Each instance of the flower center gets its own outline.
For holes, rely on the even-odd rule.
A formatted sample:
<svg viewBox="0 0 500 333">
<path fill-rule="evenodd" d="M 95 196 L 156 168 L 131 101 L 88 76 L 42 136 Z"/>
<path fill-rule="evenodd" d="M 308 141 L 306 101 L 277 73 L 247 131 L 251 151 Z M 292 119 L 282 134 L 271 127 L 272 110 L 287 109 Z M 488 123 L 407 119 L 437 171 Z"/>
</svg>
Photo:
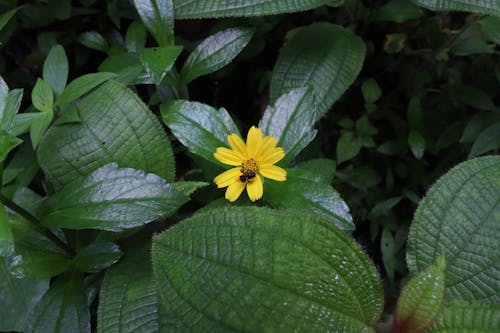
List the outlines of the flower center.
<svg viewBox="0 0 500 333">
<path fill-rule="evenodd" d="M 241 173 L 243 174 L 238 178 L 243 182 L 251 182 L 251 179 L 255 178 L 256 175 L 258 171 L 258 165 L 256 161 L 252 158 L 250 158 L 242 164 Z"/>
</svg>

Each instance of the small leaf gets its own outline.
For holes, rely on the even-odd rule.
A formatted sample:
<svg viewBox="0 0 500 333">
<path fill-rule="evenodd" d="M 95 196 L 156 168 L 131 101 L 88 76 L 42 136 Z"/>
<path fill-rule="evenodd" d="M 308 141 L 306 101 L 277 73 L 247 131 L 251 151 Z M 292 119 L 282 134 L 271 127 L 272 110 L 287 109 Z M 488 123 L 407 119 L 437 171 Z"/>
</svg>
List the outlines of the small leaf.
<svg viewBox="0 0 500 333">
<path fill-rule="evenodd" d="M 72 332 L 77 333 L 90 333 L 90 313 L 87 304 L 83 286 L 83 276 L 80 274 L 75 274 L 58 277 L 41 299 L 32 311 L 29 317 L 24 330 L 25 333 L 37 333 L 41 332 L 62 333 Z"/>
<path fill-rule="evenodd" d="M 20 6 L 6 12 L 1 15 L 0 16 L 0 32 L 10 20 L 17 12 L 18 10 L 22 8 L 22 6 Z"/>
<path fill-rule="evenodd" d="M 435 263 L 430 266 L 411 279 L 408 283 L 402 290 L 397 303 L 395 311 L 395 328 L 397 333 L 414 332 L 424 332 L 433 322 L 440 312 L 443 303 L 446 265 L 445 256 L 441 255 L 436 259 Z"/>
<path fill-rule="evenodd" d="M 159 296 L 159 304 L 165 309 L 168 326 L 162 332 L 197 331 L 237 331 L 260 332 L 264 331 L 287 332 L 374 332 L 372 326 L 379 318 L 382 311 L 383 297 L 381 282 L 374 266 L 356 243 L 331 223 L 317 216 L 294 212 L 252 207 L 244 208 L 232 207 L 228 209 L 218 209 L 199 214 L 185 220 L 154 238 L 152 251 L 154 272 Z"/>
<path fill-rule="evenodd" d="M 455 167 L 437 181 L 420 203 L 416 212 L 409 232 L 407 261 L 410 272 L 416 272 L 431 264 L 440 253 L 445 253 L 447 264 L 445 287 L 448 298 L 468 300 L 479 300 L 487 302 L 500 302 L 500 290 L 498 286 L 498 216 L 500 201 L 500 156 L 471 159 Z"/>
<path fill-rule="evenodd" d="M 265 135 L 273 135 L 278 141 L 278 146 L 282 147 L 287 154 L 281 163 L 285 166 L 313 140 L 317 132 L 313 127 L 319 115 L 315 104 L 314 95 L 311 89 L 302 88 L 295 89 L 281 96 L 278 99 L 273 106 L 269 106 L 265 111 L 259 125 Z"/>
<path fill-rule="evenodd" d="M 117 262 L 123 254 L 119 246 L 113 243 L 92 243 L 79 251 L 73 261 L 74 267 L 78 270 L 82 272 L 96 273 L 109 267 Z"/>
<path fill-rule="evenodd" d="M 324 115 L 354 81 L 361 69 L 365 55 L 365 46 L 362 40 L 351 32 L 339 26 L 328 23 L 315 23 L 309 26 L 294 29 L 287 34 L 287 41 L 281 49 L 279 56 L 274 68 L 270 88 L 270 96 L 271 102 L 275 101 L 283 94 L 294 88 L 310 86 L 314 89 L 316 98 L 319 116 Z"/>
<path fill-rule="evenodd" d="M 174 15 L 173 0 L 134 0 L 134 4 L 141 19 L 160 47 L 174 44 Z"/>
<path fill-rule="evenodd" d="M 406 41 L 407 35 L 402 33 L 393 33 L 391 34 L 386 34 L 386 39 L 384 43 L 384 51 L 388 53 L 389 54 L 393 54 L 401 52 L 404 49 Z"/>
<path fill-rule="evenodd" d="M 55 45 L 51 50 L 48 55 L 44 63 L 43 68 L 43 79 L 50 85 L 57 96 L 62 94 L 67 82 L 68 76 L 68 60 L 64 48 L 60 45 Z"/>
<path fill-rule="evenodd" d="M 351 159 L 355 157 L 360 151 L 362 146 L 362 142 L 360 137 L 349 131 L 347 131 L 342 134 L 337 142 L 336 152 L 337 154 L 337 160 L 339 164 L 343 162 Z"/>
<path fill-rule="evenodd" d="M 426 143 L 425 139 L 419 132 L 415 131 L 410 131 L 409 135 L 408 136 L 408 143 L 410 147 L 412 152 L 416 159 L 420 159 L 423 157 L 425 149 Z"/>
<path fill-rule="evenodd" d="M 182 47 L 178 46 L 169 46 L 165 47 L 147 48 L 143 49 L 140 54 L 140 58 L 141 62 L 146 69 L 155 84 L 158 86 L 166 74 L 172 67 L 175 61 L 182 51 Z"/>
<path fill-rule="evenodd" d="M 4 257 L 9 256 L 14 253 L 14 241 L 11 226 L 9 222 L 7 213 L 4 206 L 0 204 L 0 257 Z"/>
<path fill-rule="evenodd" d="M 171 130 L 176 138 L 191 152 L 202 157 L 207 160 L 217 163 L 216 159 L 213 156 L 217 148 L 227 146 L 227 136 L 233 132 L 239 135 L 239 131 L 227 111 L 222 108 L 218 110 L 210 106 L 201 103 L 178 100 L 160 105 L 161 115 L 165 123 Z"/>
<path fill-rule="evenodd" d="M 37 113 L 31 121 L 30 138 L 32 143 L 33 149 L 36 149 L 43 135 L 52 122 L 54 114 L 52 110 L 42 113 Z"/>
<path fill-rule="evenodd" d="M 376 11 L 374 15 L 377 21 L 390 21 L 398 23 L 401 23 L 406 21 L 420 18 L 424 13 L 422 9 L 415 5 L 409 0 L 391 0 L 385 4 Z"/>
<path fill-rule="evenodd" d="M 177 190 L 181 192 L 185 195 L 188 196 L 195 192 L 197 189 L 210 185 L 209 183 L 196 181 L 182 181 L 173 183 L 172 182 L 172 186 Z"/>
<path fill-rule="evenodd" d="M 474 142 L 471 149 L 468 157 L 469 159 L 500 148 L 500 123 L 496 123 L 488 127 L 481 132 Z"/>
<path fill-rule="evenodd" d="M 436 11 L 452 11 L 450 10 L 463 11 L 491 15 L 500 16 L 500 6 L 498 6 L 498 0 L 484 0 L 480 1 L 474 0 L 411 0 L 416 4 L 428 9 Z"/>
<path fill-rule="evenodd" d="M 0 130 L 0 162 L 1 162 L 5 161 L 9 152 L 24 141 L 2 130 Z"/>
<path fill-rule="evenodd" d="M 145 27 L 143 23 L 139 21 L 133 21 L 129 26 L 126 33 L 125 38 L 125 46 L 127 51 L 139 53 L 145 47 L 147 36 L 147 32 Z"/>
<path fill-rule="evenodd" d="M 394 245 L 394 239 L 392 233 L 388 228 L 384 228 L 381 237 L 380 242 L 380 246 L 382 255 L 382 259 L 385 271 L 390 281 L 394 282 L 395 264 L 395 254 L 396 256 Z"/>
<path fill-rule="evenodd" d="M 310 172 L 314 174 L 321 179 L 319 181 L 329 184 L 333 181 L 335 175 L 336 169 L 336 163 L 334 160 L 323 158 L 314 159 L 301 162 L 296 165 L 296 168 L 305 170 Z"/>
<path fill-rule="evenodd" d="M 65 88 L 63 92 L 56 100 L 55 105 L 57 106 L 69 103 L 73 101 L 87 93 L 101 84 L 113 78 L 117 77 L 117 74 L 105 72 L 98 73 L 93 73 L 84 75 L 79 77 L 74 80 Z"/>
<path fill-rule="evenodd" d="M 230 63 L 243 49 L 250 41 L 254 33 L 253 29 L 243 28 L 230 28 L 216 33 L 208 37 L 195 47 L 189 56 L 184 65 L 181 72 L 181 79 L 182 83 L 186 84 L 198 77 L 204 75 L 214 72 Z"/>
<path fill-rule="evenodd" d="M 500 307 L 496 304 L 490 304 L 475 302 L 453 301 L 445 305 L 442 315 L 427 333 L 453 333 L 457 332 L 464 333 L 495 333 L 500 331 Z"/>
<path fill-rule="evenodd" d="M 42 79 L 38 78 L 31 95 L 33 105 L 38 111 L 45 112 L 52 112 L 54 103 L 54 97 L 52 89 L 49 84 Z"/>
<path fill-rule="evenodd" d="M 78 39 L 80 43 L 89 48 L 106 53 L 107 53 L 109 49 L 109 45 L 105 38 L 99 33 L 96 31 L 88 31 L 81 34 Z"/>
<path fill-rule="evenodd" d="M 153 174 L 146 174 L 140 171 L 128 168 L 118 169 L 116 164 L 111 164 L 102 167 L 88 175 L 70 184 L 49 198 L 44 204 L 42 219 L 42 223 L 47 226 L 57 226 L 70 229 L 96 229 L 112 231 L 118 231 L 139 226 L 170 215 L 183 204 L 188 201 L 188 197 L 178 191 L 171 185 L 161 178 Z"/>
<path fill-rule="evenodd" d="M 14 278 L 9 272 L 3 258 L 0 257 L 0 298 L 2 301 L 2 311 L 0 311 L 0 331 L 6 332 L 13 331 L 21 332 L 24 328 L 24 324 L 28 318 L 30 311 L 40 299 L 49 286 L 49 280 L 27 280 Z"/>
<path fill-rule="evenodd" d="M 3 119 L 5 118 L 4 113 L 5 115 L 5 108 L 9 92 L 9 88 L 6 82 L 4 81 L 2 76 L 0 74 L 0 114 L 2 115 L 0 118 L 2 121 L 2 125 L 3 123 Z"/>
<path fill-rule="evenodd" d="M 498 17 L 489 16 L 482 19 L 478 22 L 481 25 L 482 29 L 490 38 L 493 41 L 498 45 L 500 45 L 500 18 Z"/>
<path fill-rule="evenodd" d="M 315 174 L 303 170 L 295 169 L 287 169 L 287 181 L 281 182 L 266 180 L 264 187 L 264 199 L 270 203 L 274 208 L 283 208 L 296 209 L 320 215 L 326 219 L 336 224 L 337 227 L 347 230 L 354 230 L 355 227 L 347 205 L 337 192 L 328 184 L 317 181 Z"/>
<path fill-rule="evenodd" d="M 371 78 L 370 78 L 363 83 L 361 87 L 363 97 L 366 103 L 374 103 L 381 97 L 382 93 L 380 87 L 375 79 Z"/>
<path fill-rule="evenodd" d="M 497 109 L 490 97 L 483 91 L 475 87 L 459 84 L 449 85 L 448 89 L 452 97 L 453 98 L 464 104 L 475 108 L 484 110 L 489 111 L 496 111 Z"/>
</svg>

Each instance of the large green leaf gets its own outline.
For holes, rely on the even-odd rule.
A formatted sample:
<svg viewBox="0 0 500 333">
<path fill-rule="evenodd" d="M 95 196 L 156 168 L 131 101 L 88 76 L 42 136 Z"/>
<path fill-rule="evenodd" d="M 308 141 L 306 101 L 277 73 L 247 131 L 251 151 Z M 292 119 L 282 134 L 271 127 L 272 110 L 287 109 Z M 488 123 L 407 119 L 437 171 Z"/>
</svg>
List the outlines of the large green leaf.
<svg viewBox="0 0 500 333">
<path fill-rule="evenodd" d="M 46 82 L 51 86 L 56 95 L 60 95 L 63 91 L 66 85 L 68 76 L 68 60 L 64 48 L 60 45 L 55 45 L 51 50 L 48 55 L 44 63 L 43 68 L 43 77 Z"/>
<path fill-rule="evenodd" d="M 153 36 L 160 47 L 162 47 L 174 43 L 174 15 L 173 0 L 134 0 L 134 4 L 144 24 Z"/>
<path fill-rule="evenodd" d="M 293 1 L 285 0 L 254 0 L 238 1 L 216 0 L 207 1 L 203 0 L 173 0 L 174 10 L 176 19 L 209 18 L 225 17 L 244 16 L 260 16 L 303 11 L 315 8 L 325 4 L 334 5 L 341 5 L 344 0 L 297 0 Z"/>
<path fill-rule="evenodd" d="M 287 179 L 284 183 L 265 179 L 264 192 L 264 199 L 270 203 L 274 208 L 286 208 L 302 210 L 320 215 L 334 223 L 341 229 L 354 230 L 355 227 L 347 205 L 337 192 L 332 188 L 330 184 L 321 182 L 321 178 L 318 179 L 315 174 L 303 170 L 295 169 L 287 169 Z"/>
<path fill-rule="evenodd" d="M 183 67 L 181 73 L 181 81 L 186 84 L 198 77 L 204 75 L 214 72 L 230 63 L 243 49 L 250 41 L 253 35 L 253 30 L 248 28 L 231 28 L 218 32 L 208 37 L 199 44 L 196 47 L 190 54 Z"/>
<path fill-rule="evenodd" d="M 442 316 L 433 326 L 427 333 L 500 333 L 500 306 L 497 304 L 492 304 L 458 301 L 454 301 L 445 305 Z"/>
<path fill-rule="evenodd" d="M 218 147 L 227 146 L 227 136 L 232 133 L 237 133 L 239 136 L 239 131 L 227 111 L 222 108 L 218 110 L 208 105 L 195 102 L 191 102 L 180 100 L 161 105 L 161 112 L 164 122 L 172 131 L 175 136 L 189 151 L 206 159 L 206 160 L 216 162 L 213 155 Z"/>
<path fill-rule="evenodd" d="M 24 330 L 25 333 L 44 333 L 48 332 L 55 333 L 83 333 L 91 331 L 90 324 L 90 313 L 87 304 L 83 282 L 83 276 L 78 273 L 59 277 L 50 287 L 30 314 Z"/>
<path fill-rule="evenodd" d="M 0 331 L 22 331 L 26 320 L 30 311 L 39 300 L 48 288 L 49 280 L 30 280 L 18 279 L 10 274 L 3 258 L 0 257 L 0 299 L 2 302 L 2 311 L 0 311 Z"/>
<path fill-rule="evenodd" d="M 53 126 L 46 134 L 40 143 L 38 151 L 39 162 L 44 172 L 46 177 L 55 188 L 59 189 L 75 180 L 83 177 L 102 166 L 116 161 L 122 167 L 129 167 L 156 174 L 168 180 L 172 180 L 174 175 L 174 160 L 169 142 L 160 124 L 155 117 L 139 98 L 136 94 L 124 86 L 114 81 L 107 81 L 81 101 L 78 107 L 82 122 L 75 124 L 66 124 L 59 126 Z"/>
<path fill-rule="evenodd" d="M 418 271 L 431 264 L 439 254 L 445 253 L 447 262 L 445 288 L 449 298 L 500 302 L 499 274 L 500 270 L 498 243 L 498 233 L 500 222 L 500 156 L 473 159 L 458 165 L 438 180 L 421 202 L 415 214 L 409 233 L 407 263 L 411 272 Z"/>
<path fill-rule="evenodd" d="M 204 212 L 182 222 L 156 237 L 153 242 L 153 268 L 158 289 L 160 304 L 165 308 L 169 326 L 163 332 L 195 331 L 216 332 L 243 331 L 254 332 L 268 331 L 285 332 L 300 331 L 323 332 L 375 332 L 371 327 L 379 318 L 383 305 L 381 282 L 374 266 L 356 243 L 328 221 L 314 215 L 252 207 L 233 207 Z"/>
<path fill-rule="evenodd" d="M 416 4 L 431 10 L 440 11 L 448 11 L 453 10 L 471 12 L 484 14 L 491 15 L 500 16 L 500 5 L 498 0 L 480 0 L 482 1 L 474 0 L 411 0 Z"/>
<path fill-rule="evenodd" d="M 317 118 L 323 115 L 347 89 L 353 82 L 362 68 L 365 55 L 365 46 L 362 40 L 350 31 L 339 26 L 328 23 L 315 23 L 308 26 L 295 29 L 288 33 L 286 42 L 282 48 L 274 68 L 270 88 L 271 102 L 275 101 L 283 94 L 294 88 L 309 86 L 313 87 L 317 99 L 318 107 Z"/>
<path fill-rule="evenodd" d="M 441 310 L 443 302 L 446 264 L 444 254 L 437 259 L 435 263 L 427 268 L 411 279 L 408 283 L 402 290 L 396 306 L 394 324 L 397 332 L 422 332 L 431 325 Z"/>
<path fill-rule="evenodd" d="M 285 165 L 289 162 L 313 140 L 317 132 L 313 127 L 315 122 L 318 117 L 313 93 L 311 89 L 301 88 L 297 88 L 279 97 L 273 106 L 269 106 L 265 111 L 259 125 L 265 135 L 273 135 L 278 141 L 278 146 L 282 147 L 287 154 L 281 163 Z"/>
<path fill-rule="evenodd" d="M 140 226 L 171 214 L 184 203 L 188 201 L 188 197 L 161 178 L 153 174 L 148 174 L 131 168 L 119 169 L 114 163 L 100 168 L 67 186 L 52 196 L 43 204 L 42 223 L 49 226 L 57 226 L 72 229 L 85 229 L 92 228 L 113 231 L 120 231 L 124 229 Z"/>
<path fill-rule="evenodd" d="M 140 247 L 133 247 L 119 263 L 107 270 L 100 290 L 97 327 L 98 332 L 103 333 L 145 333 L 158 332 L 157 296 L 153 276 L 150 258 L 150 246 L 144 246 Z"/>
</svg>

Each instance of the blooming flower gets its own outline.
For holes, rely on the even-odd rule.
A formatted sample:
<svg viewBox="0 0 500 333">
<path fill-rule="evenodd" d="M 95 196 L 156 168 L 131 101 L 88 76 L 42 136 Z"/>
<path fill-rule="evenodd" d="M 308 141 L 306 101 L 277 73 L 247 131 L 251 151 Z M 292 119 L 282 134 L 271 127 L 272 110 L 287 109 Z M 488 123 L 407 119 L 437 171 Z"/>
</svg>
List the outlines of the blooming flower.
<svg viewBox="0 0 500 333">
<path fill-rule="evenodd" d="M 232 202 L 238 198 L 245 188 L 250 200 L 255 201 L 261 198 L 263 194 L 263 185 L 261 176 L 267 178 L 279 181 L 285 181 L 287 172 L 283 169 L 274 165 L 285 156 L 285 151 L 280 147 L 276 147 L 278 141 L 272 136 L 262 137 L 262 131 L 258 128 L 254 126 L 248 131 L 246 143 L 235 133 L 228 135 L 227 140 L 231 149 L 223 147 L 219 147 L 214 154 L 215 158 L 222 163 L 235 167 L 224 172 L 215 177 L 214 181 L 218 188 L 228 187 L 225 193 L 225 198 Z"/>
</svg>

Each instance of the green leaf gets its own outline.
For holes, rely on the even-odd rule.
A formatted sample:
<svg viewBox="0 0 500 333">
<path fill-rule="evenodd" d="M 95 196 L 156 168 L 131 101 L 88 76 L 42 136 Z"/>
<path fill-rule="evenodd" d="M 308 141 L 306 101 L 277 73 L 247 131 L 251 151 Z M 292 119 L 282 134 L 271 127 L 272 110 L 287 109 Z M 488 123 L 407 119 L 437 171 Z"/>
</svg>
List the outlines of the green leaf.
<svg viewBox="0 0 500 333">
<path fill-rule="evenodd" d="M 420 159 L 423 157 L 425 150 L 426 143 L 425 139 L 419 132 L 415 131 L 410 131 L 409 135 L 408 136 L 408 144 L 410 147 L 413 154 L 416 159 Z"/>
<path fill-rule="evenodd" d="M 174 9 L 173 0 L 134 0 L 134 4 L 141 19 L 160 47 L 174 44 Z"/>
<path fill-rule="evenodd" d="M 337 192 L 328 184 L 323 183 L 315 174 L 304 170 L 294 169 L 287 169 L 287 180 L 283 182 L 279 182 L 271 180 L 266 180 L 264 187 L 264 199 L 270 203 L 274 208 L 285 208 L 296 209 L 320 215 L 324 218 L 336 224 L 337 227 L 347 230 L 354 230 L 355 227 L 347 205 Z"/>
<path fill-rule="evenodd" d="M 81 122 L 76 124 L 65 124 L 61 126 L 52 126 L 47 132 L 40 144 L 38 151 L 39 162 L 47 179 L 55 188 L 59 189 L 75 180 L 83 177 L 102 166 L 116 161 L 122 167 L 129 167 L 156 174 L 161 177 L 169 180 L 173 179 L 175 168 L 174 160 L 169 141 L 159 122 L 138 96 L 129 89 L 114 81 L 107 81 L 80 101 L 78 105 Z"/>
<path fill-rule="evenodd" d="M 18 10 L 22 8 L 22 6 L 20 6 L 6 12 L 1 15 L 0 16 L 0 32 L 10 20 L 17 12 Z"/>
<path fill-rule="evenodd" d="M 157 297 L 150 257 L 150 246 L 135 247 L 131 248 L 120 262 L 107 270 L 103 280 L 99 295 L 99 301 L 97 327 L 97 332 L 124 333 L 142 333 L 159 332 L 158 328 Z"/>
<path fill-rule="evenodd" d="M 66 85 L 68 77 L 68 60 L 64 48 L 60 45 L 55 45 L 51 50 L 48 55 L 44 63 L 43 68 L 43 78 L 51 87 L 57 96 L 61 95 Z"/>
<path fill-rule="evenodd" d="M 41 113 L 36 113 L 33 119 L 31 120 L 30 137 L 32 143 L 33 149 L 36 149 L 43 135 L 52 122 L 54 115 L 53 111 L 51 109 L 50 111 Z"/>
<path fill-rule="evenodd" d="M 500 201 L 500 156 L 473 159 L 456 166 L 438 180 L 421 202 L 415 214 L 409 233 L 407 261 L 410 272 L 418 271 L 431 264 L 439 254 L 445 253 L 447 262 L 446 279 L 445 285 L 448 298 L 494 302 L 500 302 L 500 290 L 498 286 L 498 229 Z"/>
<path fill-rule="evenodd" d="M 323 158 L 314 159 L 301 162 L 296 165 L 296 168 L 302 169 L 310 172 L 314 174 L 319 178 L 321 182 L 328 183 L 328 184 L 332 182 L 334 178 L 336 170 L 336 163 L 334 160 Z"/>
<path fill-rule="evenodd" d="M 497 109 L 490 97 L 483 91 L 475 87 L 461 84 L 454 84 L 447 87 L 452 97 L 458 101 L 468 106 L 488 111 L 496 111 Z"/>
<path fill-rule="evenodd" d="M 72 229 L 98 229 L 112 231 L 118 231 L 139 226 L 170 215 L 183 204 L 188 201 L 188 197 L 161 178 L 153 174 L 148 174 L 131 168 L 118 169 L 116 164 L 111 164 L 102 167 L 65 187 L 49 198 L 44 204 L 42 218 L 42 224 L 49 226 L 57 226 Z"/>
<path fill-rule="evenodd" d="M 109 45 L 105 38 L 99 33 L 96 31 L 88 31 L 81 34 L 80 35 L 78 39 L 80 43 L 89 48 L 106 53 L 107 53 L 109 49 Z"/>
<path fill-rule="evenodd" d="M 489 304 L 474 302 L 454 301 L 445 305 L 442 316 L 439 319 L 428 332 L 431 333 L 453 333 L 457 332 L 464 333 L 495 333 L 500 331 L 500 307 L 496 304 Z"/>
<path fill-rule="evenodd" d="M 491 16 L 482 19 L 478 22 L 482 28 L 482 29 L 489 37 L 489 38 L 497 44 L 500 44 L 500 18 Z"/>
<path fill-rule="evenodd" d="M 481 132 L 474 142 L 471 149 L 468 157 L 469 159 L 500 148 L 500 123 L 496 123 L 488 127 Z"/>
<path fill-rule="evenodd" d="M 213 155 L 218 147 L 227 146 L 227 136 L 232 133 L 240 135 L 239 131 L 227 111 L 222 108 L 218 110 L 208 105 L 189 101 L 179 100 L 160 105 L 161 115 L 165 123 L 171 130 L 176 138 L 191 152 L 213 162 L 218 163 Z"/>
<path fill-rule="evenodd" d="M 337 142 L 336 151 L 337 156 L 337 160 L 339 164 L 343 162 L 351 159 L 355 157 L 360 151 L 362 146 L 362 142 L 361 138 L 350 131 L 344 131 Z"/>
<path fill-rule="evenodd" d="M 23 142 L 24 141 L 2 130 L 0 130 L 0 162 L 2 162 L 6 159 L 9 152 L 17 146 Z"/>
<path fill-rule="evenodd" d="M 14 241 L 11 226 L 9 222 L 7 213 L 4 206 L 0 204 L 0 257 L 10 256 L 14 251 Z"/>
<path fill-rule="evenodd" d="M 31 95 L 33 105 L 38 111 L 45 112 L 51 112 L 53 109 L 54 101 L 54 97 L 52 89 L 50 85 L 45 81 L 39 78 L 38 78 Z"/>
<path fill-rule="evenodd" d="M 313 88 L 317 99 L 319 116 L 325 114 L 355 80 L 362 67 L 365 55 L 365 46 L 362 40 L 351 32 L 339 26 L 328 23 L 315 23 L 309 26 L 294 29 L 287 34 L 287 40 L 281 50 L 274 68 L 270 88 L 271 103 L 275 101 L 283 94 L 294 88 L 309 86 Z"/>
<path fill-rule="evenodd" d="M 374 103 L 381 97 L 382 93 L 380 87 L 375 79 L 371 78 L 370 78 L 363 83 L 361 87 L 363 97 L 366 103 Z"/>
<path fill-rule="evenodd" d="M 398 299 L 395 311 L 395 325 L 396 332 L 424 332 L 434 321 L 440 312 L 443 302 L 446 264 L 444 255 L 440 255 L 433 264 L 411 279 L 402 290 Z"/>
<path fill-rule="evenodd" d="M 74 267 L 82 272 L 96 273 L 107 268 L 112 265 L 118 262 L 123 253 L 118 245 L 110 242 L 106 243 L 93 243 L 85 247 L 80 251 L 77 254 L 73 261 Z"/>
<path fill-rule="evenodd" d="M 152 80 L 158 86 L 167 73 L 172 67 L 175 61 L 180 54 L 182 50 L 182 46 L 168 46 L 164 47 L 149 48 L 143 49 L 140 54 L 140 58 L 141 62 L 146 69 Z"/>
<path fill-rule="evenodd" d="M 185 220 L 154 238 L 152 251 L 153 267 L 159 295 L 159 303 L 165 308 L 168 325 L 162 332 L 197 331 L 209 331 L 213 332 L 234 331 L 260 332 L 265 331 L 288 332 L 296 331 L 327 332 L 374 332 L 372 325 L 379 319 L 383 306 L 383 293 L 380 279 L 374 266 L 359 245 L 328 221 L 313 215 L 254 207 L 242 208 L 232 207 L 208 211 Z"/>
<path fill-rule="evenodd" d="M 13 125 L 14 119 L 16 115 L 19 110 L 22 100 L 23 94 L 23 89 L 14 89 L 9 91 L 5 100 L 4 108 L 0 108 L 0 128 L 6 131 L 11 131 Z"/>
<path fill-rule="evenodd" d="M 287 0 L 247 0 L 243 3 L 223 0 L 212 0 L 209 2 L 202 0 L 172 0 L 176 19 L 211 18 L 249 16 L 258 16 L 271 15 L 309 10 L 320 6 L 326 4 L 333 6 L 338 6 L 342 4 L 344 0 L 299 0 L 291 2 Z"/>
<path fill-rule="evenodd" d="M 319 115 L 315 104 L 314 95 L 311 89 L 302 88 L 295 89 L 281 96 L 274 104 L 266 109 L 259 125 L 265 135 L 273 135 L 278 141 L 278 146 L 282 147 L 285 151 L 286 155 L 281 164 L 286 165 L 304 149 L 314 138 L 317 132 L 313 127 Z"/>
<path fill-rule="evenodd" d="M 230 28 L 216 33 L 206 38 L 191 52 L 182 69 L 181 74 L 181 82 L 186 84 L 198 77 L 204 75 L 214 72 L 230 63 L 244 48 L 250 41 L 254 33 L 254 29 L 244 28 Z"/>
<path fill-rule="evenodd" d="M 409 0 L 391 0 L 377 10 L 374 15 L 377 21 L 389 21 L 393 22 L 400 23 L 404 22 L 408 20 L 417 19 L 424 15 L 423 10 L 416 6 Z"/>
<path fill-rule="evenodd" d="M 428 9 L 436 11 L 452 11 L 450 10 L 463 11 L 491 15 L 500 16 L 500 7 L 497 0 L 484 0 L 480 1 L 474 0 L 411 0 L 416 4 Z"/>
<path fill-rule="evenodd" d="M 0 298 L 2 301 L 2 311 L 0 311 L 0 331 L 6 332 L 13 331 L 23 331 L 25 322 L 28 318 L 30 311 L 40 299 L 49 286 L 49 280 L 27 280 L 14 278 L 9 272 L 3 258 L 0 257 Z"/>
<path fill-rule="evenodd" d="M 56 100 L 55 105 L 57 106 L 69 103 L 89 92 L 93 89 L 105 82 L 118 76 L 114 73 L 102 72 L 99 73 L 93 73 L 84 75 L 79 77 L 75 79 L 65 88 L 63 92 Z"/>
<path fill-rule="evenodd" d="M 121 52 L 119 53 L 113 54 L 108 57 L 99 65 L 98 70 L 101 72 L 111 72 L 119 75 L 116 80 L 126 85 L 139 84 L 152 84 L 153 82 L 150 77 L 146 72 L 140 61 L 140 57 L 138 54 L 129 52 Z"/>
<path fill-rule="evenodd" d="M 126 33 L 125 38 L 125 47 L 128 52 L 134 52 L 138 53 L 145 47 L 147 36 L 147 32 L 145 27 L 143 23 L 139 21 L 133 21 L 129 26 Z"/>
<path fill-rule="evenodd" d="M 62 276 L 56 279 L 49 289 L 43 296 L 31 313 L 26 324 L 24 331 L 26 333 L 39 333 L 43 332 L 60 333 L 65 333 L 69 332 L 78 333 L 91 333 L 90 322 L 90 313 L 87 304 L 86 297 L 84 293 L 83 276 L 80 274 L 75 274 Z"/>
<path fill-rule="evenodd" d="M 182 181 L 178 182 L 172 183 L 172 186 L 177 190 L 183 193 L 187 196 L 188 196 L 195 192 L 197 189 L 210 185 L 209 183 L 197 181 Z"/>
<path fill-rule="evenodd" d="M 383 265 L 388 278 L 392 283 L 394 280 L 396 255 L 395 251 L 394 242 L 394 238 L 391 231 L 386 227 L 385 227 L 382 232 L 380 241 L 380 245 L 382 256 Z"/>
</svg>

